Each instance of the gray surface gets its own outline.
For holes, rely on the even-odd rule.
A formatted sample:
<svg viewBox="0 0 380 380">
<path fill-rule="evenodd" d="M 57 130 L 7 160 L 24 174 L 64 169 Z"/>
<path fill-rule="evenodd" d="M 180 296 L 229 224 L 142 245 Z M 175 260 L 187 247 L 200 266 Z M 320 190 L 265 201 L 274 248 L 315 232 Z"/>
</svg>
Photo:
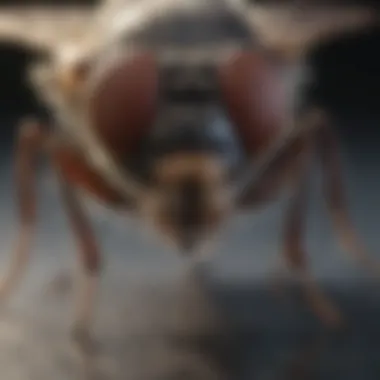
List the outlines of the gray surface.
<svg viewBox="0 0 380 380">
<path fill-rule="evenodd" d="M 280 304 L 271 294 L 265 281 L 278 254 L 282 204 L 276 205 L 255 215 L 242 216 L 233 222 L 225 234 L 213 262 L 209 281 L 202 281 L 186 270 L 186 265 L 178 256 L 162 247 L 156 238 L 144 232 L 136 222 L 95 207 L 90 211 L 103 246 L 106 265 L 95 333 L 102 345 L 96 366 L 105 379 L 240 379 L 286 379 L 286 371 L 301 354 L 311 354 L 311 364 L 308 369 L 322 379 L 379 379 L 380 370 L 378 330 L 380 289 L 372 278 L 362 284 L 367 275 L 342 257 L 336 246 L 321 202 L 316 200 L 317 184 L 311 209 L 308 242 L 312 268 L 323 285 L 335 284 L 331 294 L 342 308 L 349 321 L 350 331 L 342 335 L 326 334 L 302 303 Z M 70 273 L 75 267 L 75 247 L 59 204 L 56 188 L 50 174 L 46 171 L 40 181 L 39 223 L 31 266 L 26 279 L 10 306 L 4 310 L 0 323 L 0 358 L 2 379 L 11 380 L 73 379 L 80 375 L 77 358 L 68 340 L 68 331 L 71 315 L 71 291 L 57 295 L 51 285 L 57 275 Z M 373 163 L 374 153 L 369 150 L 358 150 L 350 147 L 349 174 L 351 209 L 360 231 L 372 250 L 380 250 L 378 233 L 380 202 L 380 184 L 376 179 L 376 167 Z M 0 173 L 2 180 L 1 187 L 2 267 L 7 264 L 8 256 L 16 235 L 9 158 L 4 158 Z M 181 368 L 193 371 L 191 377 L 178 373 Z M 314 353 L 315 344 L 320 350 Z"/>
</svg>

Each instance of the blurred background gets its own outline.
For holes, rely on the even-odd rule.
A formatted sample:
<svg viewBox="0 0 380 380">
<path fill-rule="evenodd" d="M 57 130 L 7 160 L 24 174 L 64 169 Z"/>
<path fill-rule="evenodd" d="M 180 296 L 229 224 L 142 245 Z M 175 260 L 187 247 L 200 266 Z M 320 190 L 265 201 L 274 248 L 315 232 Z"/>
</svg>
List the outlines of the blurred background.
<svg viewBox="0 0 380 380">
<path fill-rule="evenodd" d="M 378 380 L 380 376 L 380 289 L 378 279 L 371 278 L 343 256 L 334 239 L 319 192 L 318 172 L 309 216 L 308 241 L 310 264 L 321 285 L 343 310 L 349 322 L 349 330 L 341 335 L 325 332 L 315 318 L 297 297 L 290 295 L 291 303 L 283 304 L 274 297 L 268 285 L 268 279 L 279 251 L 284 204 L 280 202 L 254 215 L 246 215 L 236 218 L 224 236 L 206 279 L 188 271 L 180 258 L 160 245 L 154 237 L 144 233 L 135 221 L 112 213 L 95 204 L 90 204 L 89 211 L 104 252 L 105 270 L 95 332 L 102 346 L 95 368 L 107 379 L 306 379 Z M 31 266 L 24 284 L 0 320 L 0 363 L 4 379 L 31 380 L 76 378 L 76 362 L 67 344 L 72 300 L 71 281 L 61 281 L 68 286 L 56 286 L 55 278 L 68 279 L 76 266 L 75 247 L 60 204 L 54 180 L 48 168 L 41 171 L 39 186 L 39 219 Z M 380 259 L 380 148 L 380 27 L 373 27 L 332 40 L 311 49 L 308 58 L 316 72 L 316 78 L 309 88 L 310 100 L 323 105 L 332 116 L 341 140 L 352 217 L 371 251 Z M 5 269 L 16 238 L 17 226 L 12 183 L 12 152 L 17 120 L 26 115 L 43 115 L 47 112 L 36 99 L 25 79 L 25 68 L 41 54 L 29 47 L 13 43 L 0 36 L 0 179 L 1 267 Z M 94 5 L 94 1 L 32 1 L 0 0 L 0 12 L 9 12 L 10 6 Z M 367 4 L 377 11 L 375 1 L 336 1 L 343 6 Z M 259 3 L 279 3 L 274 0 L 263 0 Z M 321 3 L 305 0 L 302 5 Z"/>
</svg>

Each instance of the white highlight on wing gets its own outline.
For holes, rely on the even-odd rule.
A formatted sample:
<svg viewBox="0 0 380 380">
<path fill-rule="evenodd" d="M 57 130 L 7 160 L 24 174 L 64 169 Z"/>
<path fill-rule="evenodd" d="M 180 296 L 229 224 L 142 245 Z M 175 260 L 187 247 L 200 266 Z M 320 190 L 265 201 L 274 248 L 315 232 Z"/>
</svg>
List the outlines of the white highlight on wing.
<svg viewBox="0 0 380 380">
<path fill-rule="evenodd" d="M 87 9 L 83 9 L 78 7 L 61 10 L 56 10 L 47 8 L 29 7 L 15 7 L 14 9 L 10 8 L 0 10 L 0 39 L 5 41 L 7 40 L 28 45 L 32 47 L 50 49 L 58 45 L 64 40 L 77 40 L 83 33 L 90 21 L 92 13 Z"/>
<path fill-rule="evenodd" d="M 380 17 L 370 7 L 316 6 L 302 6 L 304 7 L 274 5 L 270 6 L 258 5 L 252 5 L 246 15 L 250 23 L 264 44 L 274 49 L 282 52 L 290 56 L 301 56 L 308 48 L 322 40 L 330 39 L 336 35 L 358 29 L 364 28 L 377 22 Z"/>
<path fill-rule="evenodd" d="M 300 55 L 311 45 L 322 39 L 327 39 L 336 34 L 354 29 L 361 28 L 375 22 L 378 17 L 370 7 L 318 6 L 318 5 L 298 7 L 289 5 L 260 5 L 256 4 L 248 5 L 243 0 L 105 0 L 101 6 L 92 10 L 77 7 L 64 10 L 55 10 L 47 8 L 14 8 L 0 11 L 0 39 L 8 40 L 55 50 L 65 41 L 71 41 L 80 44 L 83 51 L 86 45 L 100 43 L 105 35 L 117 34 L 122 30 L 135 30 L 142 27 L 159 13 L 163 13 L 181 8 L 186 9 L 190 12 L 199 8 L 210 9 L 221 6 L 229 6 L 241 11 L 242 16 L 246 17 L 255 32 L 262 40 L 264 45 L 291 55 Z"/>
</svg>

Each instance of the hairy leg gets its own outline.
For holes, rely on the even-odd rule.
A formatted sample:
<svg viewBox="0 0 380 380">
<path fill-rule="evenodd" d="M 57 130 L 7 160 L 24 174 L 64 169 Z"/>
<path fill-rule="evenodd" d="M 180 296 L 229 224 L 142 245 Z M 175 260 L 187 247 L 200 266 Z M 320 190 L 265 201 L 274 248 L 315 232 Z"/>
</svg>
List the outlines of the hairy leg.
<svg viewBox="0 0 380 380">
<path fill-rule="evenodd" d="M 47 142 L 47 136 L 41 125 L 31 120 L 21 122 L 18 133 L 15 150 L 14 167 L 15 194 L 19 216 L 19 236 L 16 242 L 16 246 L 11 256 L 11 264 L 3 278 L 0 287 L 0 299 L 3 303 L 10 297 L 17 286 L 21 281 L 27 266 L 33 238 L 36 219 L 36 193 L 37 161 Z"/>
<path fill-rule="evenodd" d="M 75 310 L 75 320 L 73 328 L 73 337 L 80 346 L 87 351 L 92 349 L 91 327 L 98 290 L 98 283 L 101 272 L 100 259 L 100 254 L 96 240 L 89 221 L 75 192 L 71 187 L 69 183 L 60 176 L 59 180 L 63 203 L 69 219 L 70 226 L 73 232 L 77 242 L 81 269 L 81 276 L 78 291 Z"/>
<path fill-rule="evenodd" d="M 305 148 L 301 153 L 300 159 L 302 163 L 294 184 L 294 191 L 291 198 L 288 210 L 285 215 L 283 249 L 283 253 L 286 264 L 300 282 L 306 300 L 312 309 L 323 322 L 330 326 L 339 326 L 342 321 L 342 317 L 339 311 L 334 305 L 323 293 L 316 283 L 307 265 L 307 256 L 304 245 L 303 239 L 305 233 L 307 209 L 310 180 L 310 167 L 312 163 L 313 153 L 313 143 L 306 143 Z"/>
<path fill-rule="evenodd" d="M 341 162 L 338 142 L 334 132 L 328 124 L 326 119 L 326 123 L 321 128 L 317 135 L 318 141 L 318 152 L 321 162 L 324 192 L 328 207 L 338 239 L 342 247 L 355 261 L 376 275 L 380 274 L 380 264 L 370 256 L 364 244 L 361 240 L 354 226 L 349 214 L 343 178 L 343 172 Z"/>
<path fill-rule="evenodd" d="M 328 124 L 328 118 L 323 110 L 317 109 L 305 115 L 306 119 L 301 122 L 300 128 L 296 128 L 295 139 L 290 144 L 286 141 L 273 157 L 258 180 L 254 180 L 240 199 L 241 207 L 256 207 L 274 198 L 271 194 L 276 194 L 278 189 L 282 188 L 288 177 L 294 182 L 294 193 L 286 216 L 284 234 L 284 257 L 288 267 L 295 272 L 305 285 L 306 294 L 313 307 L 326 322 L 336 324 L 341 320 L 339 313 L 317 288 L 307 268 L 306 257 L 302 239 L 306 216 L 308 178 L 307 177 L 309 159 L 304 154 L 312 157 L 316 152 L 321 160 L 325 194 L 332 217 L 334 225 L 343 246 L 360 263 L 378 274 L 379 266 L 367 253 L 363 244 L 359 239 L 348 214 L 339 156 L 337 140 Z M 298 146 L 306 132 L 308 135 L 310 147 L 314 147 L 317 151 L 307 153 Z M 294 158 L 303 164 L 301 169 L 295 173 L 292 168 L 298 168 L 298 164 L 294 164 Z M 291 169 L 288 173 L 284 172 L 287 167 Z M 304 151 L 299 158 L 300 151 Z"/>
<path fill-rule="evenodd" d="M 60 169 L 52 158 L 59 142 L 54 140 L 53 136 L 39 123 L 33 120 L 28 120 L 21 123 L 17 138 L 14 162 L 16 197 L 20 218 L 20 228 L 16 246 L 11 257 L 11 264 L 0 286 L 0 297 L 2 301 L 7 300 L 21 280 L 27 266 L 33 237 L 36 218 L 36 194 L 37 160 L 42 155 L 46 155 L 58 173 L 62 192 L 62 196 L 72 229 L 79 245 L 78 254 L 80 258 L 83 277 L 79 289 L 78 301 L 76 308 L 76 319 L 74 328 L 75 336 L 81 343 L 88 341 L 90 327 L 100 271 L 100 256 L 95 239 L 81 206 L 69 184 L 60 173 Z"/>
</svg>

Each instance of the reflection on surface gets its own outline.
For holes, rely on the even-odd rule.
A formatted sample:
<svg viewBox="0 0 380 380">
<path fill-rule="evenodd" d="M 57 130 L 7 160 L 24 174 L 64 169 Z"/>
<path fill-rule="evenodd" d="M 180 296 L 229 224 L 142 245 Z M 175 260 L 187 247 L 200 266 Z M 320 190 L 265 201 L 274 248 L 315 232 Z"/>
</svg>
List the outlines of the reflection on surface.
<svg viewBox="0 0 380 380">
<path fill-rule="evenodd" d="M 289 291 L 289 303 L 280 303 L 271 293 L 267 284 L 234 286 L 220 283 L 210 272 L 189 270 L 172 279 L 149 285 L 134 284 L 117 278 L 110 281 L 103 293 L 96 327 L 99 349 L 92 363 L 91 379 L 152 379 L 156 380 L 268 379 L 300 380 L 340 378 L 351 379 L 376 379 L 378 369 L 376 333 L 375 315 L 380 315 L 380 307 L 374 303 L 377 289 L 363 286 L 360 293 L 348 288 L 330 292 L 344 311 L 349 323 L 347 331 L 338 333 L 325 331 L 304 305 Z M 70 318 L 71 292 L 65 293 L 61 287 L 57 293 L 50 283 L 48 290 L 44 286 L 30 298 L 29 302 L 35 306 L 23 312 L 20 307 L 12 306 L 3 311 L 0 327 L 0 363 L 5 379 L 30 380 L 81 378 L 80 363 L 69 341 L 68 329 Z"/>
<path fill-rule="evenodd" d="M 210 299 L 211 291 L 202 274 L 190 270 L 184 276 L 169 283 L 135 287 L 124 284 L 114 285 L 105 296 L 96 330 L 99 341 L 99 349 L 92 363 L 91 373 L 112 379 L 228 379 L 236 370 L 235 361 L 237 352 L 234 334 L 223 315 Z M 7 379 L 66 379 L 81 373 L 80 362 L 76 360 L 75 352 L 69 343 L 67 331 L 70 304 L 64 290 L 71 290 L 72 287 L 51 288 L 51 283 L 49 288 L 35 294 L 33 302 L 35 307 L 22 314 L 20 309 L 10 307 L 3 314 L 0 332 L 1 352 L 0 359 L 3 372 Z M 54 286 L 62 285 L 62 281 L 54 282 Z"/>
</svg>

